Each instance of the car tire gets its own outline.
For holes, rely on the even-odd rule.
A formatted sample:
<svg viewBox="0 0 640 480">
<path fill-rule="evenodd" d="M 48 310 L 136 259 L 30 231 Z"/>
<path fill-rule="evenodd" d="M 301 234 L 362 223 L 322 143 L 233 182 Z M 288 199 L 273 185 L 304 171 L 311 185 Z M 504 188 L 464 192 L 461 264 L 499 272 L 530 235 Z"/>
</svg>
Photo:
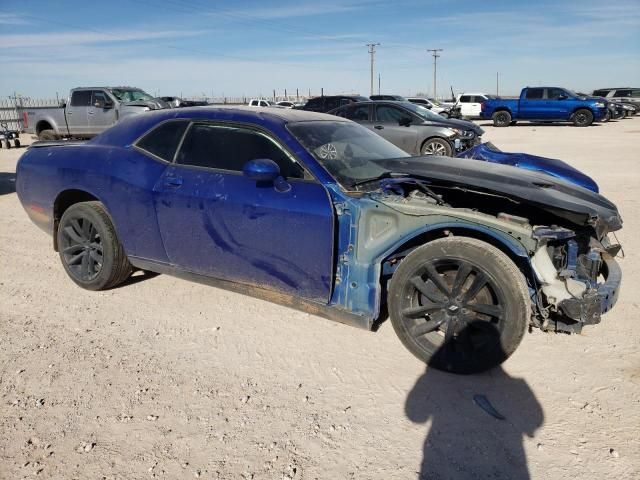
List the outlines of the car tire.
<svg viewBox="0 0 640 480">
<path fill-rule="evenodd" d="M 42 141 L 54 141 L 58 139 L 58 138 L 54 130 L 50 129 L 46 129 L 41 131 L 38 135 L 38 139 Z"/>
<path fill-rule="evenodd" d="M 422 145 L 420 151 L 422 156 L 429 155 L 452 156 L 453 149 L 450 143 L 446 140 L 442 138 L 436 137 L 427 139 Z"/>
<path fill-rule="evenodd" d="M 10 149 L 11 147 L 10 141 L 7 139 L 6 138 L 3 142 L 6 149 Z"/>
<path fill-rule="evenodd" d="M 609 110 L 607 110 L 607 112 L 604 117 L 603 116 L 602 122 L 605 123 L 610 121 L 612 117 L 611 111 Z"/>
<path fill-rule="evenodd" d="M 14 139 L 14 144 L 15 148 L 20 148 L 21 144 L 19 139 Z"/>
<path fill-rule="evenodd" d="M 449 119 L 450 117 L 449 113 L 445 111 L 441 112 L 440 113 L 439 115 L 440 115 L 445 118 Z"/>
<path fill-rule="evenodd" d="M 95 201 L 76 203 L 69 207 L 61 217 L 57 231 L 57 242 L 60 258 L 67 274 L 79 286 L 88 290 L 102 290 L 112 288 L 125 281 L 132 274 L 132 267 L 128 260 L 123 247 L 117 237 L 114 225 L 102 203 Z"/>
<path fill-rule="evenodd" d="M 512 120 L 511 114 L 507 111 L 502 110 L 494 113 L 493 112 L 492 119 L 495 127 L 505 127 L 509 126 Z"/>
<path fill-rule="evenodd" d="M 573 115 L 572 121 L 575 126 L 580 127 L 584 127 L 589 126 L 593 123 L 594 117 L 591 111 L 586 109 L 578 109 Z"/>
<path fill-rule="evenodd" d="M 531 302 L 524 276 L 507 255 L 495 247 L 477 239 L 462 237 L 448 237 L 430 242 L 414 250 L 402 260 L 391 278 L 387 300 L 390 319 L 396 333 L 406 348 L 420 360 L 438 369 L 459 374 L 477 373 L 494 367 L 505 361 L 516 349 L 521 342 L 530 320 Z"/>
</svg>

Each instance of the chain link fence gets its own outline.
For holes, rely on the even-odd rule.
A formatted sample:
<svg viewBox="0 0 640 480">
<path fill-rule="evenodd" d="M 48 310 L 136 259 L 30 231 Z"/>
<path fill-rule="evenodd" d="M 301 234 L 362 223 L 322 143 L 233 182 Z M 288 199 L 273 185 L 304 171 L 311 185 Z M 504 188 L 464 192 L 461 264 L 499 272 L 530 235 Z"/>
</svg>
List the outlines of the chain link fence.
<svg viewBox="0 0 640 480">
<path fill-rule="evenodd" d="M 22 132 L 26 126 L 25 123 L 25 113 L 27 109 L 44 108 L 55 107 L 60 105 L 60 101 L 54 98 L 40 99 L 34 99 L 27 97 L 9 97 L 5 99 L 0 99 L 0 123 L 5 124 L 9 130 L 16 130 Z"/>
</svg>

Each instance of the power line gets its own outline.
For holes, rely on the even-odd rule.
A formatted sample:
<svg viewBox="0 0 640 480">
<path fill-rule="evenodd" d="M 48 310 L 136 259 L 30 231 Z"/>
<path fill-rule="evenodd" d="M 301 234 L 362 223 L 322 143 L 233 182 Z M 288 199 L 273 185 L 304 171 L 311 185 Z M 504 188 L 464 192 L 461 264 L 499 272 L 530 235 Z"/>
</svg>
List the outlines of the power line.
<svg viewBox="0 0 640 480">
<path fill-rule="evenodd" d="M 376 46 L 380 46 L 380 43 L 370 43 L 365 45 L 368 47 L 368 52 L 370 55 L 370 95 L 374 95 L 374 64 L 375 50 Z"/>
<path fill-rule="evenodd" d="M 443 49 L 427 49 L 428 52 L 432 52 L 432 55 L 434 59 L 433 81 L 434 97 L 435 98 L 437 98 L 437 59 L 441 56 L 436 52 L 443 51 Z"/>
</svg>

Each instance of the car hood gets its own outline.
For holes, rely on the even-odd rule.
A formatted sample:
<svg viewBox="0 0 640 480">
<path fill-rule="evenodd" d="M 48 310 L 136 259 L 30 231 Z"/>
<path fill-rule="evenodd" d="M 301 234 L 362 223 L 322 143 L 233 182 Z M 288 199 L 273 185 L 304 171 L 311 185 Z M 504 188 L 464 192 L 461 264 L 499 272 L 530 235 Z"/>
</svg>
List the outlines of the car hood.
<svg viewBox="0 0 640 480">
<path fill-rule="evenodd" d="M 152 110 L 156 110 L 161 109 L 170 108 L 169 103 L 163 100 L 158 98 L 154 98 L 153 100 L 146 101 L 142 100 L 127 102 L 123 104 L 126 106 L 133 106 L 146 107 Z"/>
<path fill-rule="evenodd" d="M 602 195 L 577 185 L 541 172 L 488 162 L 472 162 L 467 159 L 434 156 L 391 159 L 378 162 L 383 168 L 393 172 L 404 173 L 433 186 L 455 187 L 503 196 L 544 210 L 578 225 L 592 225 L 599 235 L 620 229 L 622 225 L 622 220 L 615 205 Z M 387 182 L 404 182 L 407 178 L 394 178 L 381 181 L 382 187 Z"/>
<path fill-rule="evenodd" d="M 597 183 L 590 177 L 566 163 L 560 160 L 543 157 L 522 153 L 511 153 L 499 151 L 489 143 L 484 143 L 473 147 L 465 151 L 458 154 L 457 157 L 464 158 L 473 159 L 517 167 L 528 170 L 532 170 L 545 173 L 554 177 L 570 182 L 598 193 L 599 189 Z"/>
<path fill-rule="evenodd" d="M 472 130 L 477 136 L 481 136 L 484 132 L 484 130 L 476 124 L 472 122 L 464 120 L 454 119 L 445 119 L 443 116 L 442 120 L 427 120 L 422 124 L 433 126 L 439 126 L 451 128 L 455 128 L 465 130 Z"/>
</svg>

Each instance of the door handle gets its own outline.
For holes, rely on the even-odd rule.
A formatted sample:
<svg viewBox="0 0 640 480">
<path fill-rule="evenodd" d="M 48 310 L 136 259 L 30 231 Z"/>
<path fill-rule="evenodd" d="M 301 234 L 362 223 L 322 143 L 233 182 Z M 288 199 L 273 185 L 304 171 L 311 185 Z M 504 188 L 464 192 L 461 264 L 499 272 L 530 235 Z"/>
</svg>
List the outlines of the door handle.
<svg viewBox="0 0 640 480">
<path fill-rule="evenodd" d="M 384 129 L 384 126 L 380 125 L 377 125 L 373 127 L 376 128 L 374 129 L 380 130 Z"/>
<path fill-rule="evenodd" d="M 164 182 L 165 186 L 174 187 L 179 187 L 181 186 L 183 182 L 182 178 L 178 177 L 166 177 Z"/>
</svg>

